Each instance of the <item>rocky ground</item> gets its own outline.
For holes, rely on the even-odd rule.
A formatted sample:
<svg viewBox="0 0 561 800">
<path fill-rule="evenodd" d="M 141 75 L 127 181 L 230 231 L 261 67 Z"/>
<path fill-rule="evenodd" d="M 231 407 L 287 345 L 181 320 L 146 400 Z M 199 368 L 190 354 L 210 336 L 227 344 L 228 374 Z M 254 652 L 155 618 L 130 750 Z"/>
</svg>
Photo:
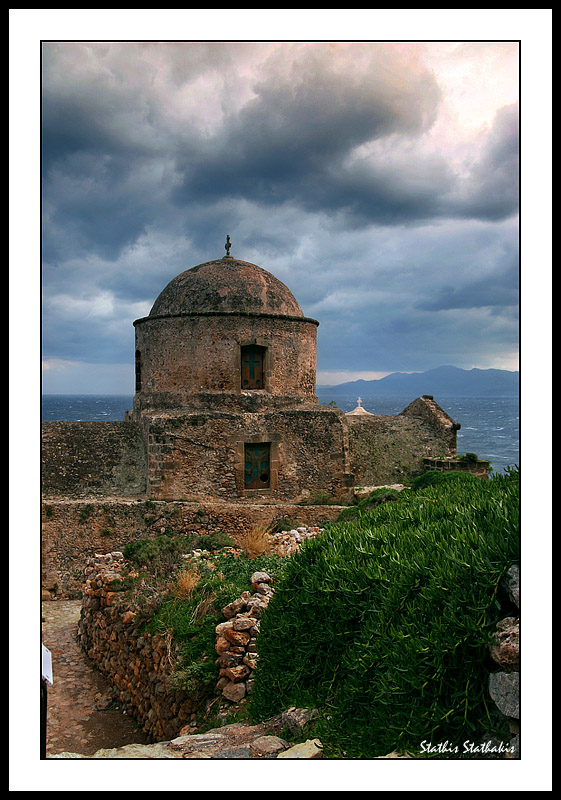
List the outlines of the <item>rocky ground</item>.
<svg viewBox="0 0 561 800">
<path fill-rule="evenodd" d="M 284 726 L 280 717 L 258 725 L 243 722 L 235 723 L 212 729 L 203 733 L 179 736 L 168 742 L 161 742 L 153 744 L 130 744 L 116 748 L 104 748 L 89 756 L 66 752 L 55 754 L 51 758 L 137 759 L 273 759 L 280 758 L 303 759 L 325 758 L 321 742 L 316 738 L 294 745 L 277 735 Z"/>
<path fill-rule="evenodd" d="M 46 757 L 65 751 L 79 752 L 88 758 L 101 748 L 112 748 L 134 743 L 148 743 L 149 739 L 133 720 L 122 713 L 115 701 L 113 690 L 101 674 L 93 669 L 90 661 L 80 648 L 77 639 L 77 624 L 80 616 L 81 600 L 67 601 L 42 602 L 43 631 L 42 642 L 51 651 L 53 664 L 53 685 L 48 687 Z"/>
<path fill-rule="evenodd" d="M 324 758 L 322 744 L 315 738 L 296 745 L 279 735 L 288 732 L 302 739 L 305 725 L 313 715 L 305 710 L 290 709 L 277 717 L 259 725 L 243 722 L 230 724 L 201 733 L 192 732 L 181 735 L 168 742 L 152 743 L 135 721 L 123 713 L 115 700 L 115 692 L 91 663 L 79 647 L 76 634 L 82 601 L 47 601 L 42 604 L 43 644 L 52 652 L 54 684 L 48 688 L 46 751 L 47 758 L 144 759 L 205 759 Z"/>
</svg>

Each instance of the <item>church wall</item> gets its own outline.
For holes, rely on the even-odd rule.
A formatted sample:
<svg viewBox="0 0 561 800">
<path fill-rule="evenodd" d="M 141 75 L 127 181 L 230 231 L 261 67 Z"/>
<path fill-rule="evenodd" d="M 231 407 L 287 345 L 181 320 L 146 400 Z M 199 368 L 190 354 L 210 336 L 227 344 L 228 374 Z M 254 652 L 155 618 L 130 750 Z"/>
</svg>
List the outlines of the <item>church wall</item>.
<svg viewBox="0 0 561 800">
<path fill-rule="evenodd" d="M 191 497 L 252 498 L 257 490 L 247 491 L 244 480 L 244 444 L 266 443 L 270 446 L 271 468 L 270 485 L 258 493 L 264 496 L 295 501 L 312 492 L 343 496 L 351 482 L 348 465 L 348 444 L 342 412 L 317 406 L 307 406 L 278 412 L 265 410 L 258 414 L 213 412 L 206 411 L 144 416 L 142 423 L 148 451 L 148 492 L 150 497 L 161 499 L 185 499 Z"/>
<path fill-rule="evenodd" d="M 305 525 L 336 519 L 341 509 L 334 505 L 300 505 L 295 503 L 317 500 L 317 494 L 344 495 L 349 483 L 359 486 L 401 482 L 416 471 L 423 456 L 455 455 L 455 429 L 450 420 L 437 416 L 425 402 L 417 412 L 393 416 L 348 417 L 339 410 L 315 405 L 258 413 L 190 412 L 144 416 L 142 424 L 100 422 L 43 422 L 43 478 L 42 587 L 64 597 L 79 596 L 83 564 L 93 553 L 120 550 L 129 542 L 173 532 L 188 535 L 219 530 L 238 540 L 254 527 L 285 517 Z M 268 440 L 276 472 L 269 492 L 243 492 L 243 444 Z M 151 497 L 145 493 L 147 472 Z M 143 436 L 149 449 L 145 454 Z"/>
<path fill-rule="evenodd" d="M 427 457 L 448 457 L 456 454 L 456 433 L 458 426 L 435 403 L 420 398 L 399 415 L 373 415 L 347 416 L 351 457 L 351 470 L 354 474 L 354 486 L 374 486 L 404 482 L 427 470 L 422 461 Z"/>
<path fill-rule="evenodd" d="M 275 318 L 271 315 L 217 315 L 209 314 L 159 318 L 146 318 L 136 323 L 136 351 L 140 354 L 141 390 L 135 398 L 135 409 L 146 407 L 174 408 L 193 404 L 201 392 L 224 393 L 224 397 L 241 391 L 241 346 L 256 344 L 266 348 L 265 365 L 265 390 L 273 395 L 305 397 L 309 402 L 315 402 L 316 346 L 317 323 L 302 319 Z"/>
</svg>

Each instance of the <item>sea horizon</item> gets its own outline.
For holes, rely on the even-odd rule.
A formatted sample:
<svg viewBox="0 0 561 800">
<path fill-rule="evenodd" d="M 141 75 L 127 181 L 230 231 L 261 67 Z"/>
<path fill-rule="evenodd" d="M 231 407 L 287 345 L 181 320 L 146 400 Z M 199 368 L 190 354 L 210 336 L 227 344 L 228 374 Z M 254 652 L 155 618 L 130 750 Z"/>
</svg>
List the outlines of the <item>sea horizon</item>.
<svg viewBox="0 0 561 800">
<path fill-rule="evenodd" d="M 470 452 L 485 460 L 490 460 L 492 471 L 503 472 L 509 467 L 520 466 L 519 435 L 519 398 L 505 396 L 487 397 L 442 396 L 434 396 L 436 403 L 456 422 L 461 426 L 457 433 L 457 453 Z M 114 394 L 106 393 L 60 394 L 44 393 L 42 397 L 42 421 L 87 421 L 112 422 L 124 420 L 125 411 L 132 409 L 134 394 Z M 410 395 L 378 396 L 361 395 L 362 406 L 369 413 L 384 415 L 397 415 L 416 398 Z M 358 405 L 358 396 L 354 394 L 334 396 L 333 401 L 346 414 Z M 319 403 L 325 405 L 330 402 L 329 397 L 322 396 Z"/>
</svg>

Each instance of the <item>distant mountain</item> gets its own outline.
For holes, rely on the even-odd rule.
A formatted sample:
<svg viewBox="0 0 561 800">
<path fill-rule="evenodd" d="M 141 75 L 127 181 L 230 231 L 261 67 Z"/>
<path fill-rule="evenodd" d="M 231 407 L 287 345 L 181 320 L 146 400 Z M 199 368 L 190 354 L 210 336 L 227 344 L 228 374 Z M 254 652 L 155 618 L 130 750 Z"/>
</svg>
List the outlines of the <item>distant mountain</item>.
<svg viewBox="0 0 561 800">
<path fill-rule="evenodd" d="M 446 396 L 515 397 L 519 395 L 519 372 L 496 369 L 477 369 L 465 370 L 452 366 L 443 366 L 420 373 L 393 373 L 381 379 L 368 381 L 360 380 L 340 384 L 332 387 L 318 386 L 317 393 L 320 398 L 326 395 L 333 396 L 351 395 L 362 396 L 410 396 L 414 399 L 424 394 L 432 394 L 436 398 Z"/>
</svg>

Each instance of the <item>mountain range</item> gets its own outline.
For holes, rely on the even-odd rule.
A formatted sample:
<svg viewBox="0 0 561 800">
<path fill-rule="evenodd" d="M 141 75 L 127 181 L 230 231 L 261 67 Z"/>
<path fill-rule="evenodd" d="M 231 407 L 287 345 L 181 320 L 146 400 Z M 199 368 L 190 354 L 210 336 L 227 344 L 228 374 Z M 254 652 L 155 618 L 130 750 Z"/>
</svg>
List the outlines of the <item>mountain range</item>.
<svg viewBox="0 0 561 800">
<path fill-rule="evenodd" d="M 451 366 L 443 366 L 420 373 L 392 373 L 380 379 L 367 381 L 362 379 L 333 386 L 317 386 L 318 397 L 351 395 L 372 396 L 406 396 L 411 395 L 413 399 L 427 393 L 436 396 L 491 397 L 519 397 L 519 372 L 496 369 L 476 369 L 466 370 Z"/>
</svg>

